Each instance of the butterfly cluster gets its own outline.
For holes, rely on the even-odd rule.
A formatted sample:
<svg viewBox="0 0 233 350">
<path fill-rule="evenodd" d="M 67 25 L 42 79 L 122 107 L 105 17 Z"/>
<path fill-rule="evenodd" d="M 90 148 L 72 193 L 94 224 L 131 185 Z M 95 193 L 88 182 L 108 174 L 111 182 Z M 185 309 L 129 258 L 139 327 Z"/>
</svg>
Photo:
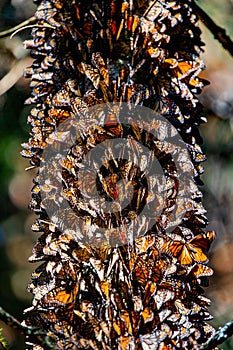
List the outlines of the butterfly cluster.
<svg viewBox="0 0 233 350">
<path fill-rule="evenodd" d="M 34 61 L 31 67 L 26 68 L 25 76 L 31 79 L 31 96 L 25 103 L 34 105 L 27 120 L 31 127 L 31 138 L 23 146 L 22 155 L 29 158 L 32 166 L 43 168 L 42 156 L 56 129 L 68 131 L 69 122 L 79 115 L 80 133 L 64 159 L 60 160 L 63 188 L 59 188 L 59 181 L 53 173 L 53 168 L 46 169 L 53 180 L 41 183 L 39 175 L 35 177 L 30 207 L 39 217 L 31 229 L 41 234 L 34 247 L 30 262 L 42 262 L 33 274 L 29 289 L 34 297 L 32 306 L 25 311 L 25 325 L 41 328 L 54 340 L 56 349 L 99 349 L 112 350 L 199 349 L 215 331 L 207 322 L 211 317 L 208 312 L 209 300 L 203 294 L 213 270 L 207 266 L 208 259 L 206 254 L 215 236 L 214 232 L 205 232 L 207 221 L 202 203 L 202 195 L 197 186 L 202 183 L 200 177 L 203 171 L 201 163 L 206 159 L 200 147 L 201 139 L 197 126 L 205 120 L 201 105 L 196 96 L 207 83 L 198 76 L 205 66 L 200 58 L 202 44 L 196 15 L 192 9 L 192 1 L 142 0 L 108 0 L 104 1 L 52 0 L 35 0 L 37 7 L 36 15 L 37 22 L 32 31 L 32 39 L 25 42 L 25 47 L 30 50 Z M 184 141 L 190 155 L 192 175 L 185 187 L 181 186 L 178 172 L 171 156 L 174 150 L 152 139 L 150 135 L 142 131 L 141 125 L 122 126 L 111 108 L 103 121 L 93 128 L 89 108 L 110 102 L 116 102 L 148 107 L 164 116 L 176 129 Z M 125 137 L 139 156 L 141 163 L 127 161 L 126 148 L 122 148 L 120 157 L 111 159 L 103 152 L 102 164 L 96 177 L 90 167 L 89 173 L 83 173 L 83 160 L 90 150 L 117 137 Z M 142 169 L 147 169 L 148 160 L 139 144 L 149 148 L 153 157 L 158 156 L 166 178 L 166 184 L 150 183 Z M 155 211 L 161 207 L 159 219 L 151 225 L 145 215 L 137 219 L 145 204 L 149 203 L 150 209 Z M 42 340 L 33 336 L 28 337 L 27 349 L 44 349 Z M 128 222 L 137 223 L 137 234 L 129 241 Z M 93 236 L 90 243 L 81 241 L 87 227 L 91 228 Z M 56 211 L 56 207 L 67 201 L 73 213 Z M 176 203 L 177 192 L 190 195 L 186 203 Z M 89 204 L 88 197 L 96 189 L 101 200 Z M 132 199 L 121 211 L 121 205 L 117 206 L 116 202 L 123 203 L 129 191 Z M 76 222 L 77 216 L 83 221 L 83 229 L 77 230 Z M 162 204 L 155 191 L 163 192 L 166 196 Z M 60 151 L 61 135 L 57 134 L 56 151 Z M 99 229 L 104 230 L 106 236 L 100 240 L 97 234 Z M 52 221 L 46 210 L 55 207 Z M 112 210 L 110 215 L 103 215 L 106 205 Z M 171 216 L 174 210 L 177 221 Z"/>
</svg>

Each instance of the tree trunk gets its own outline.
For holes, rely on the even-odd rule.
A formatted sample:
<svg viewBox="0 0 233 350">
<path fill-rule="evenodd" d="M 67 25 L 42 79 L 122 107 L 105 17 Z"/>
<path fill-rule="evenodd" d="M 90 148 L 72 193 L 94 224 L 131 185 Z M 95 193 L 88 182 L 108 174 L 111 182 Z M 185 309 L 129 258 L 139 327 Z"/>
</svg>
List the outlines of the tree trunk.
<svg viewBox="0 0 233 350">
<path fill-rule="evenodd" d="M 205 120 L 202 107 L 196 96 L 207 82 L 198 77 L 204 66 L 200 56 L 202 44 L 197 19 L 191 1 L 146 1 L 141 0 L 113 1 L 37 0 L 36 24 L 32 31 L 33 39 L 25 43 L 35 60 L 32 66 L 26 69 L 26 76 L 31 78 L 32 95 L 26 102 L 34 105 L 28 118 L 32 137 L 24 147 L 23 155 L 30 158 L 31 165 L 40 168 L 32 192 L 31 208 L 39 216 L 32 229 L 41 233 L 29 261 L 42 263 L 33 274 L 29 290 L 34 295 L 33 306 L 26 311 L 25 323 L 43 330 L 48 338 L 31 335 L 28 340 L 28 349 L 48 349 L 51 342 L 51 348 L 63 349 L 199 349 L 215 331 L 207 322 L 211 318 L 207 309 L 210 301 L 202 295 L 212 271 L 206 264 L 208 260 L 206 254 L 214 237 L 214 232 L 205 232 L 207 220 L 201 201 L 202 195 L 197 186 L 201 184 L 200 176 L 204 170 L 200 163 L 206 159 L 200 148 L 201 139 L 197 126 Z"/>
</svg>

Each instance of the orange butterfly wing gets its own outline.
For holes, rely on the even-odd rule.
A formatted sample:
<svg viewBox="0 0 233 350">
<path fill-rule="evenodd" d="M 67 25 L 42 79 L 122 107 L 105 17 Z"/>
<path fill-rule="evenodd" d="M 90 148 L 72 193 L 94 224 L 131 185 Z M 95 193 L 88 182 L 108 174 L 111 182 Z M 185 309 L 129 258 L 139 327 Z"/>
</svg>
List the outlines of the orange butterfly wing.
<svg viewBox="0 0 233 350">
<path fill-rule="evenodd" d="M 187 250 L 189 254 L 185 254 L 184 249 L 183 250 L 181 255 L 184 254 L 185 258 L 184 258 L 182 263 L 186 265 L 186 264 L 190 264 L 193 260 L 202 263 L 207 262 L 208 259 L 204 252 L 208 251 L 210 247 L 211 244 L 215 238 L 215 232 L 213 231 L 209 231 L 209 232 L 202 234 L 200 234 L 191 239 L 186 246 Z M 189 255 L 190 259 L 188 257 Z M 187 262 L 190 261 L 189 263 Z"/>
<path fill-rule="evenodd" d="M 204 254 L 202 249 L 195 246 L 196 245 L 189 244 L 190 255 L 194 261 L 202 263 L 207 262 L 208 259 L 206 255 Z"/>
<path fill-rule="evenodd" d="M 192 263 L 193 259 L 193 252 L 190 253 L 189 248 L 188 250 L 188 245 L 184 245 L 180 255 L 179 254 L 178 260 L 179 260 L 181 264 L 186 265 L 188 265 Z"/>
<path fill-rule="evenodd" d="M 213 274 L 213 270 L 209 267 L 205 265 L 200 264 L 196 264 L 192 270 L 191 269 L 191 274 L 192 272 L 194 276 L 195 275 L 198 278 L 204 276 L 211 276 Z"/>
<path fill-rule="evenodd" d="M 183 265 L 190 265 L 193 261 L 203 263 L 209 260 L 203 251 L 208 251 L 209 248 L 212 242 L 215 238 L 215 234 L 213 230 L 203 234 L 200 234 L 191 239 L 187 244 L 181 241 L 169 241 L 164 243 L 162 249 L 167 252 L 169 252 Z"/>
<path fill-rule="evenodd" d="M 205 251 L 208 251 L 210 247 L 211 243 L 212 243 L 216 236 L 215 232 L 214 231 L 210 231 L 203 234 L 200 234 L 191 239 L 189 242 L 190 245 L 200 248 Z"/>
<path fill-rule="evenodd" d="M 162 248 L 164 251 L 169 252 L 176 258 L 177 258 L 182 254 L 183 246 L 184 248 L 184 243 L 181 241 L 169 241 L 165 242 Z"/>
</svg>

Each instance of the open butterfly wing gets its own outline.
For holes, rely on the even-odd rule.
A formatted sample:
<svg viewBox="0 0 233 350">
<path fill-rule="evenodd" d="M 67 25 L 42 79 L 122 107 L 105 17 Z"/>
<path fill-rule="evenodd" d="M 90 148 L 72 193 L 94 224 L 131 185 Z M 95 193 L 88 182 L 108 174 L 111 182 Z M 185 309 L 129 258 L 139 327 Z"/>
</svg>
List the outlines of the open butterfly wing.
<svg viewBox="0 0 233 350">
<path fill-rule="evenodd" d="M 189 245 L 192 246 L 199 248 L 200 248 L 204 251 L 208 251 L 210 247 L 211 243 L 212 243 L 216 236 L 214 231 L 210 231 L 203 234 L 200 234 L 196 236 L 189 241 Z"/>
</svg>

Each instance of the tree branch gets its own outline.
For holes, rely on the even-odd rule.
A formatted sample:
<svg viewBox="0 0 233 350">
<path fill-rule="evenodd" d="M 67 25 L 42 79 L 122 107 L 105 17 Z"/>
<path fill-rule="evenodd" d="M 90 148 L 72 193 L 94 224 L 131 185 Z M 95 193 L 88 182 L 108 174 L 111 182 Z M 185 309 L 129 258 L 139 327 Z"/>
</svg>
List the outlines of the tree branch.
<svg viewBox="0 0 233 350">
<path fill-rule="evenodd" d="M 31 17 L 18 25 L 12 28 L 10 28 L 4 31 L 0 32 L 0 38 L 3 38 L 8 36 L 12 34 L 16 31 L 17 31 L 22 28 L 31 24 L 36 23 L 36 18 L 37 17 L 33 16 Z"/>
<path fill-rule="evenodd" d="M 22 323 L 9 313 L 0 306 L 0 320 L 4 322 L 7 325 L 21 333 L 21 334 L 27 338 L 27 336 L 31 335 L 31 339 L 34 339 L 35 343 L 38 344 L 45 345 L 45 349 L 55 350 L 54 343 L 54 339 L 47 335 L 45 330 L 38 328 L 25 325 L 24 322 Z M 8 348 L 4 342 L 0 336 L 0 349 L 7 350 Z"/>
<path fill-rule="evenodd" d="M 30 57 L 26 56 L 20 60 L 16 61 L 10 70 L 0 81 L 0 96 L 7 92 L 10 88 L 16 84 L 18 80 L 22 77 L 24 68 L 32 63 L 32 59 Z"/>
<path fill-rule="evenodd" d="M 13 316 L 6 311 L 1 307 L 0 308 L 0 320 L 1 320 L 6 324 L 14 329 L 18 330 L 21 333 L 25 334 L 25 327 L 23 327 L 19 321 Z"/>
<path fill-rule="evenodd" d="M 219 328 L 214 335 L 214 336 L 209 339 L 202 349 L 203 350 L 211 350 L 215 348 L 217 346 L 221 344 L 233 335 L 233 321 L 231 321 L 227 323 L 226 322 L 225 326 Z"/>
<path fill-rule="evenodd" d="M 221 43 L 224 48 L 225 49 L 229 52 L 232 57 L 233 55 L 233 43 L 229 36 L 226 33 L 225 29 L 224 29 L 217 25 L 215 23 L 203 9 L 201 9 L 193 0 L 193 4 L 192 7 L 194 11 L 198 16 L 205 26 L 210 30 L 214 37 L 216 39 Z"/>
</svg>

